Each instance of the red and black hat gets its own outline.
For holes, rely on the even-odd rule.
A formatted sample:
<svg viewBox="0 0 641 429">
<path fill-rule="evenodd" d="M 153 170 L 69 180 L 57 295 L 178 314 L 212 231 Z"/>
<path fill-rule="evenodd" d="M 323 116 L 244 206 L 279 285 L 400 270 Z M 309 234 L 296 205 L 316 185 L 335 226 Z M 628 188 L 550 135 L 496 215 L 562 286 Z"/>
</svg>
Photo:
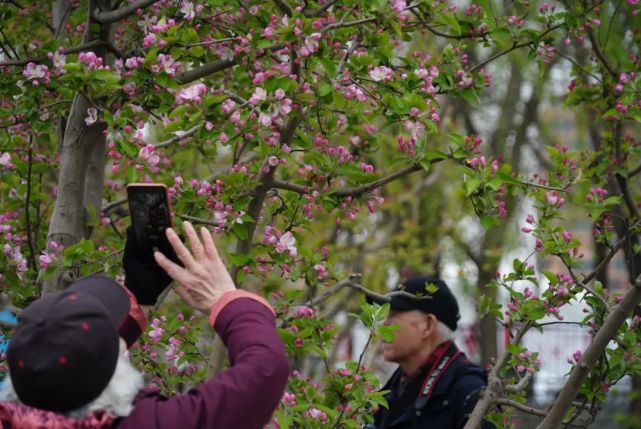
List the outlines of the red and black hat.
<svg viewBox="0 0 641 429">
<path fill-rule="evenodd" d="M 31 304 L 18 317 L 18 324 L 11 338 L 7 353 L 10 375 L 15 392 L 24 404 L 38 408 L 59 412 L 68 412 L 89 403 L 100 395 L 114 374 L 119 354 L 119 328 L 128 315 L 130 303 L 128 295 L 118 283 L 111 279 L 99 276 L 91 276 L 76 281 L 65 291 L 46 295 Z"/>
</svg>

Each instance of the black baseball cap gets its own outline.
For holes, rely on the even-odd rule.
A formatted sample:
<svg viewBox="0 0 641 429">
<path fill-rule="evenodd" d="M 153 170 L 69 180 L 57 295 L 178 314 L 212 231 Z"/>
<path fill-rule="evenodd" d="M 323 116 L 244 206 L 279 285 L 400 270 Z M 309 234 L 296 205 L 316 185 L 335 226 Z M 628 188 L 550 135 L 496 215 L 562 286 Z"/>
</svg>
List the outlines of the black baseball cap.
<svg viewBox="0 0 641 429">
<path fill-rule="evenodd" d="M 456 299 L 444 281 L 438 278 L 423 276 L 410 278 L 406 281 L 394 289 L 394 291 L 403 291 L 408 293 L 426 299 L 414 299 L 410 297 L 399 295 L 395 295 L 391 297 L 390 306 L 390 310 L 401 311 L 418 310 L 427 313 L 435 315 L 437 319 L 448 327 L 454 332 L 457 327 L 457 323 L 460 318 L 459 309 Z M 368 297 L 368 302 L 374 302 L 381 304 L 386 302 L 379 299 Z M 431 293 L 426 287 L 431 284 L 436 290 Z"/>
<path fill-rule="evenodd" d="M 100 395 L 114 374 L 119 354 L 119 327 L 127 317 L 130 305 L 129 297 L 121 285 L 112 279 L 100 276 L 90 276 L 74 282 L 64 291 L 45 295 L 34 302 L 20 313 L 16 329 L 11 338 L 7 352 L 11 381 L 18 397 L 25 405 L 57 412 L 68 412 L 89 403 Z"/>
</svg>

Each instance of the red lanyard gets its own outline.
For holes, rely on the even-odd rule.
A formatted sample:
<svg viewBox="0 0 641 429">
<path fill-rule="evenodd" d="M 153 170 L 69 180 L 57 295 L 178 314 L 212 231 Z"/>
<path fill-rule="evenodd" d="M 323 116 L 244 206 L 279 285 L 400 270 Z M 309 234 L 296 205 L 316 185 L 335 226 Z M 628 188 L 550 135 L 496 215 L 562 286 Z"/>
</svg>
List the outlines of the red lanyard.
<svg viewBox="0 0 641 429">
<path fill-rule="evenodd" d="M 434 361 L 423 382 L 420 392 L 419 397 L 424 397 L 426 402 L 431 396 L 440 378 L 447 369 L 461 353 L 460 351 L 453 347 L 453 343 L 450 341 L 445 344 L 445 347 L 442 351 L 438 349 L 434 352 L 439 354 Z"/>
</svg>

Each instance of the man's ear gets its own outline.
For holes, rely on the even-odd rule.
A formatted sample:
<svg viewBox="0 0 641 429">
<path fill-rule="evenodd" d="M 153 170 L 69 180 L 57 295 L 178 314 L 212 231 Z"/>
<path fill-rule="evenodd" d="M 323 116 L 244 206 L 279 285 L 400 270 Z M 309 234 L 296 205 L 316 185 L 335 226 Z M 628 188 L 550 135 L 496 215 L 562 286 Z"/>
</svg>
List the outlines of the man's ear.
<svg viewBox="0 0 641 429">
<path fill-rule="evenodd" d="M 424 332 L 423 332 L 426 338 L 432 336 L 437 330 L 438 319 L 432 314 L 427 314 L 423 317 L 425 317 L 425 328 Z"/>
</svg>

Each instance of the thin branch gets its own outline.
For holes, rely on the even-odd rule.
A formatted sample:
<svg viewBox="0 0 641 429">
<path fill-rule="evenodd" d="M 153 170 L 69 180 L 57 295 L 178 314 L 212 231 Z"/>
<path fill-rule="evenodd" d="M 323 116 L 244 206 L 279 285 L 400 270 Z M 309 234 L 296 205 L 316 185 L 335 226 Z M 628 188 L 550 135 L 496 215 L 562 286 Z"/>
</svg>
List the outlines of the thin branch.
<svg viewBox="0 0 641 429">
<path fill-rule="evenodd" d="M 641 164 L 640 164 L 628 173 L 627 178 L 629 179 L 635 176 L 641 172 Z"/>
<path fill-rule="evenodd" d="M 137 9 L 143 9 L 156 3 L 160 0 L 137 0 L 119 9 L 107 11 L 101 11 L 97 9 L 92 12 L 92 16 L 95 21 L 105 24 L 113 23 L 124 19 L 136 13 Z"/>
<path fill-rule="evenodd" d="M 176 77 L 177 83 L 184 84 L 189 83 L 214 73 L 225 70 L 232 67 L 238 63 L 242 57 L 239 55 L 230 60 L 218 60 L 208 63 L 187 71 L 183 72 Z M 279 50 L 283 48 L 283 45 L 275 45 L 265 49 L 265 53 Z"/>
<path fill-rule="evenodd" d="M 370 183 L 357 186 L 336 191 L 331 194 L 339 197 L 358 196 L 367 193 L 375 189 L 383 186 L 391 182 L 415 172 L 423 169 L 423 167 L 419 165 L 413 165 L 411 166 Z M 434 160 L 433 163 L 441 161 L 442 160 Z"/>
<path fill-rule="evenodd" d="M 161 148 L 169 146 L 193 135 L 202 127 L 202 123 L 195 126 L 184 132 L 175 132 L 176 136 L 168 140 L 154 145 L 155 148 Z"/>
<path fill-rule="evenodd" d="M 592 272 L 582 279 L 581 283 L 584 285 L 589 283 L 601 273 L 607 266 L 610 261 L 615 255 L 618 251 L 624 247 L 627 242 L 627 234 L 617 242 L 611 249 L 609 253 L 595 268 Z M 631 228 L 632 229 L 637 227 L 641 225 L 641 221 L 637 221 Z"/>
<path fill-rule="evenodd" d="M 304 194 L 309 191 L 309 187 L 292 183 L 287 182 L 280 180 L 274 180 L 272 186 L 274 188 L 292 191 L 300 194 Z"/>
<path fill-rule="evenodd" d="M 176 45 L 176 46 L 184 48 L 189 48 L 206 46 L 238 40 L 238 38 L 236 37 L 227 37 L 229 38 L 217 39 L 204 42 L 189 44 L 180 44 Z"/>
<path fill-rule="evenodd" d="M 178 215 L 181 219 L 189 221 L 193 223 L 194 224 L 199 224 L 212 226 L 219 227 L 225 224 L 223 223 L 222 223 L 210 220 L 183 214 L 178 214 Z"/>
<path fill-rule="evenodd" d="M 532 379 L 532 373 L 528 372 L 524 377 L 519 380 L 519 382 L 513 385 L 506 385 L 504 388 L 505 391 L 509 393 L 518 393 L 524 390 Z"/>
<path fill-rule="evenodd" d="M 273 0 L 277 7 L 285 14 L 289 17 L 291 17 L 293 12 L 291 7 L 283 0 Z"/>
<path fill-rule="evenodd" d="M 377 21 L 379 19 L 376 17 L 371 17 L 369 18 L 365 18 L 358 20 L 343 22 L 329 24 L 321 29 L 320 32 L 323 33 L 339 28 L 343 28 L 347 27 L 356 26 Z"/>
<path fill-rule="evenodd" d="M 73 54 L 91 50 L 95 48 L 103 47 L 119 58 L 124 58 L 123 54 L 109 42 L 105 40 L 93 40 L 93 41 L 80 45 L 69 48 L 63 48 L 65 54 Z M 0 63 L 0 66 L 18 66 L 22 67 L 31 62 L 36 63 L 41 63 L 50 59 L 46 56 L 42 56 L 40 57 L 36 57 L 28 58 L 23 60 Z"/>
<path fill-rule="evenodd" d="M 119 199 L 102 206 L 101 208 L 101 212 L 107 216 L 115 209 L 127 203 L 127 198 L 122 198 L 120 199 Z"/>
<path fill-rule="evenodd" d="M 306 302 L 304 305 L 315 307 L 324 302 L 336 293 L 345 288 L 350 288 L 361 292 L 370 298 L 378 302 L 382 302 L 387 303 L 391 302 L 392 298 L 398 296 L 407 298 L 418 301 L 426 300 L 430 300 L 433 298 L 429 295 L 419 296 L 403 291 L 393 291 L 385 294 L 381 294 L 370 290 L 353 280 L 354 275 L 349 278 L 350 279 L 343 280 L 328 289 L 322 294 Z"/>
<path fill-rule="evenodd" d="M 601 49 L 591 28 L 588 28 L 587 31 L 588 36 L 591 42 L 592 47 L 595 54 L 607 71 L 615 80 L 618 79 L 618 73 L 609 62 L 609 61 L 605 56 Z"/>
<path fill-rule="evenodd" d="M 535 415 L 542 417 L 546 417 L 547 411 L 528 406 L 512 400 L 505 398 L 498 398 L 495 403 L 498 405 L 502 405 L 514 408 L 525 413 Z"/>
<path fill-rule="evenodd" d="M 310 10 L 305 10 L 303 11 L 303 15 L 308 18 L 317 17 L 323 14 L 324 13 L 335 4 L 340 0 L 331 0 L 322 6 L 316 9 Z"/>
<path fill-rule="evenodd" d="M 520 43 L 514 43 L 512 47 L 498 53 L 483 61 L 470 69 L 468 73 L 471 73 L 482 68 L 491 62 L 513 51 L 529 45 L 534 43 L 534 39 L 529 41 Z M 560 25 L 556 25 L 551 27 L 540 35 L 538 36 L 537 40 L 543 38 L 544 36 L 557 29 L 560 28 Z"/>
</svg>

